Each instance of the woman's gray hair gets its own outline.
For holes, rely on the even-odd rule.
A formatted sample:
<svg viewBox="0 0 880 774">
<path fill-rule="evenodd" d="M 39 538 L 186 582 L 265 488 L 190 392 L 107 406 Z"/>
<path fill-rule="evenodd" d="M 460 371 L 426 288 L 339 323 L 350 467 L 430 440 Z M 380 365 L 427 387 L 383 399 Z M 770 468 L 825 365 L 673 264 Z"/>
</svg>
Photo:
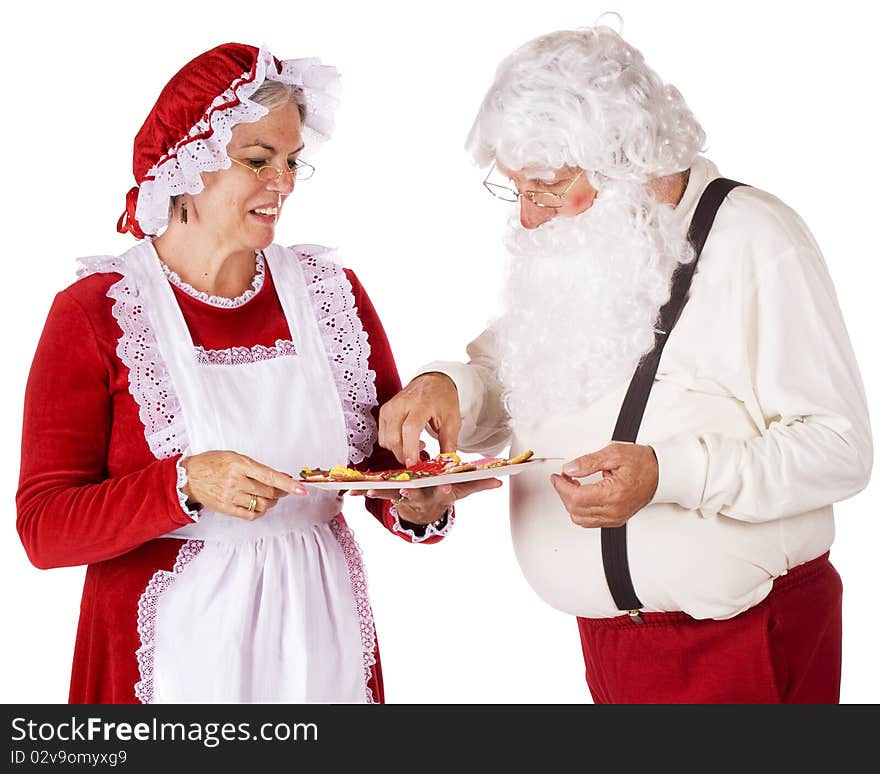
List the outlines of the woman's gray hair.
<svg viewBox="0 0 880 774">
<path fill-rule="evenodd" d="M 291 103 L 296 105 L 302 122 L 305 122 L 307 110 L 302 90 L 293 85 L 267 78 L 250 97 L 251 101 L 255 102 L 271 110 Z"/>
<path fill-rule="evenodd" d="M 301 122 L 305 122 L 307 111 L 305 100 L 302 90 L 294 85 L 272 80 L 267 78 L 248 99 L 271 110 L 293 103 L 297 107 Z M 169 196 L 169 219 L 171 219 L 180 194 Z"/>
<path fill-rule="evenodd" d="M 547 34 L 525 44 L 501 62 L 468 136 L 466 146 L 479 165 L 485 166 L 495 158 L 509 169 L 579 167 L 606 178 L 647 180 L 687 169 L 703 148 L 706 135 L 677 89 L 661 80 L 647 65 L 640 53 L 609 27 L 600 26 Z"/>
</svg>

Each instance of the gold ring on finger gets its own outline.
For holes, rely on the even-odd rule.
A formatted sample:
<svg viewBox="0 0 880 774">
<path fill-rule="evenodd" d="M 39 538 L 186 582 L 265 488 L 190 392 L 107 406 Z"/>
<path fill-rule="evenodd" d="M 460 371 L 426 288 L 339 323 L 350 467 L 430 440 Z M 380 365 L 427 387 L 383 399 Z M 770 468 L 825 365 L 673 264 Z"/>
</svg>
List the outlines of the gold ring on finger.
<svg viewBox="0 0 880 774">
<path fill-rule="evenodd" d="M 255 510 L 257 503 L 257 499 L 255 495 L 250 495 L 250 499 L 249 504 L 247 508 L 248 512 L 253 513 Z"/>
</svg>

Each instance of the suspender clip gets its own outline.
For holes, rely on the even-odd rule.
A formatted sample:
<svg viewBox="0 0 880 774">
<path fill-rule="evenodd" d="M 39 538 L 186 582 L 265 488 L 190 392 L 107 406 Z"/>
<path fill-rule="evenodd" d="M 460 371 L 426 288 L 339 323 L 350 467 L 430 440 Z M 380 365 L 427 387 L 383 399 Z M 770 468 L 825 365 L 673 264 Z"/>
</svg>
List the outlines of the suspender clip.
<svg viewBox="0 0 880 774">
<path fill-rule="evenodd" d="M 640 624 L 644 623 L 644 619 L 642 617 L 639 609 L 634 609 L 632 610 L 628 610 L 627 613 L 633 623 Z"/>
</svg>

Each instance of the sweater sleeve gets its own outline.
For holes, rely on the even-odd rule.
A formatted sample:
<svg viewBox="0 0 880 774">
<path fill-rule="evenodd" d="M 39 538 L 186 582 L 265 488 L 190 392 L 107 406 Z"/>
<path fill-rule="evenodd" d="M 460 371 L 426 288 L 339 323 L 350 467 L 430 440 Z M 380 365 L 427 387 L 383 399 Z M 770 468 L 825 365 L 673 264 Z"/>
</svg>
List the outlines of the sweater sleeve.
<svg viewBox="0 0 880 774">
<path fill-rule="evenodd" d="M 89 564 L 118 556 L 191 521 L 179 503 L 177 457 L 154 461 L 142 469 L 112 478 L 108 473 L 107 459 L 113 421 L 113 409 L 108 362 L 85 310 L 68 290 L 57 294 L 37 347 L 25 391 L 19 488 L 17 494 L 17 529 L 31 562 L 40 568 Z"/>
<path fill-rule="evenodd" d="M 872 466 L 872 440 L 864 389 L 833 285 L 823 258 L 805 226 L 797 218 L 794 236 L 775 252 L 764 253 L 751 285 L 744 289 L 742 307 L 746 345 L 744 369 L 751 375 L 751 393 L 744 401 L 761 434 L 745 441 L 710 433 L 696 436 L 677 436 L 654 446 L 660 470 L 660 481 L 654 502 L 675 502 L 707 516 L 720 514 L 746 522 L 768 521 L 818 509 L 856 494 L 867 484 Z"/>
<path fill-rule="evenodd" d="M 430 363 L 419 369 L 415 376 L 433 372 L 444 373 L 455 383 L 458 392 L 462 423 L 458 444 L 459 450 L 489 454 L 495 454 L 510 443 L 509 419 L 503 403 L 503 392 L 498 376 L 498 360 L 494 332 L 486 330 L 467 346 L 469 361 L 465 363 L 438 361 Z"/>
<path fill-rule="evenodd" d="M 381 406 L 401 390 L 400 378 L 384 328 L 370 299 L 354 273 L 346 268 L 345 273 L 352 287 L 358 314 L 370 344 L 369 368 L 375 373 L 377 404 L 372 413 L 377 424 Z M 410 542 L 433 543 L 442 539 L 454 522 L 454 511 L 451 507 L 440 524 L 424 527 L 402 524 L 389 500 L 365 498 L 366 507 L 371 514 L 391 532 Z M 392 453 L 375 443 L 371 455 L 355 467 L 361 470 L 384 470 L 396 468 L 399 464 Z"/>
</svg>

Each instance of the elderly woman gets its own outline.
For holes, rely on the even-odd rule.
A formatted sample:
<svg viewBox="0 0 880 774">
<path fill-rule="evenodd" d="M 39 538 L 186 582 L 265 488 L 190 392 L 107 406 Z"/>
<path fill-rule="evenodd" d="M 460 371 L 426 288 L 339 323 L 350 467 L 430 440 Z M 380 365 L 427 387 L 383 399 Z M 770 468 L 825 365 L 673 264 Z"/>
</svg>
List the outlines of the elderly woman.
<svg viewBox="0 0 880 774">
<path fill-rule="evenodd" d="M 135 180 L 117 229 L 142 240 L 122 256 L 84 259 L 79 281 L 57 294 L 36 352 L 26 392 L 18 512 L 18 530 L 32 563 L 41 568 L 88 564 L 69 695 L 71 703 L 148 702 L 383 702 L 379 654 L 359 549 L 341 513 L 339 493 L 304 488 L 294 477 L 302 467 L 347 464 L 377 470 L 392 463 L 375 444 L 378 407 L 401 387 L 382 324 L 355 274 L 337 264 L 329 249 L 308 245 L 286 248 L 273 244 L 275 225 L 295 185 L 314 170 L 304 159 L 331 130 L 338 73 L 314 59 L 277 61 L 265 50 L 232 42 L 208 51 L 184 66 L 166 86 L 133 143 Z M 412 542 L 436 542 L 452 524 L 452 498 L 493 484 L 479 482 L 454 492 L 437 488 L 366 500 L 366 508 L 392 532 Z"/>
</svg>

